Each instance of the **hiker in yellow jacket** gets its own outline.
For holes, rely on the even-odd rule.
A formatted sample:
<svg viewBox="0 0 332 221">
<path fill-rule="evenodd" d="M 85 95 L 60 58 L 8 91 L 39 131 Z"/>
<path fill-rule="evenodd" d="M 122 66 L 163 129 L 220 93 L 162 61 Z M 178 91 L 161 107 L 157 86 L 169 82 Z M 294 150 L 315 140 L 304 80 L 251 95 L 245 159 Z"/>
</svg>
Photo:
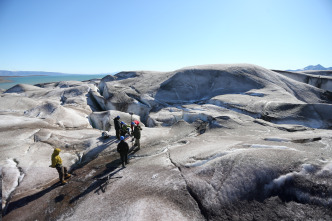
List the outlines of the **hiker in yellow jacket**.
<svg viewBox="0 0 332 221">
<path fill-rule="evenodd" d="M 72 176 L 67 172 L 67 168 L 62 165 L 62 160 L 59 154 L 61 150 L 59 148 L 55 148 L 51 158 L 52 163 L 53 164 L 49 167 L 56 168 L 59 174 L 59 177 L 61 184 L 66 184 L 67 182 L 63 179 L 67 179 Z"/>
</svg>

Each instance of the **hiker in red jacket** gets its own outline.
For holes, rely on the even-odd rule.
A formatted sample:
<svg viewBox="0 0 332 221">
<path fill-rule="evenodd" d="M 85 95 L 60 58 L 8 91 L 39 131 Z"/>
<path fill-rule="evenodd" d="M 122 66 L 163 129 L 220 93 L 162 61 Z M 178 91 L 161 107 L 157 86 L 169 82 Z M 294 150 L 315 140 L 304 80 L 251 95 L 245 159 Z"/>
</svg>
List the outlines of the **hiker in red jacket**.
<svg viewBox="0 0 332 221">
<path fill-rule="evenodd" d="M 138 120 L 134 120 L 133 122 L 132 120 L 131 126 L 131 130 L 133 133 L 134 129 L 134 125 L 137 125 L 138 126 L 140 122 Z"/>
</svg>

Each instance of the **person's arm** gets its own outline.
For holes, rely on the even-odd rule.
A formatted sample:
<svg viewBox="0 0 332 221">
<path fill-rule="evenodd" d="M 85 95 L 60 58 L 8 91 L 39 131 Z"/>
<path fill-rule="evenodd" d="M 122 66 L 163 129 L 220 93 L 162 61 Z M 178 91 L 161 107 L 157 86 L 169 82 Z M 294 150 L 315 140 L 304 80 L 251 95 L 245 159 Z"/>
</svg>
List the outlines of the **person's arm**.
<svg viewBox="0 0 332 221">
<path fill-rule="evenodd" d="M 55 160 L 53 156 L 52 155 L 51 164 L 49 167 L 55 168 L 55 164 L 56 166 L 55 161 Z"/>
<path fill-rule="evenodd" d="M 55 168 L 59 163 L 61 165 L 62 164 L 62 160 L 61 160 L 60 156 L 57 155 L 57 156 L 52 157 L 52 165 L 49 167 Z"/>
<path fill-rule="evenodd" d="M 55 164 L 55 159 L 53 158 L 52 157 L 51 164 L 49 167 L 55 168 L 56 162 Z"/>
</svg>

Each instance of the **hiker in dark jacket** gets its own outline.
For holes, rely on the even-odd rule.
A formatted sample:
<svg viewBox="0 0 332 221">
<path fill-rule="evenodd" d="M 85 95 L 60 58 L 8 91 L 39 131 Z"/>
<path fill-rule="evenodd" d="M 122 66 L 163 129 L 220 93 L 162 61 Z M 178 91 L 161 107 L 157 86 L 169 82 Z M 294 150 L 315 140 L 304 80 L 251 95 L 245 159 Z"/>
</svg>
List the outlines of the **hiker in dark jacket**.
<svg viewBox="0 0 332 221">
<path fill-rule="evenodd" d="M 121 161 L 122 163 L 122 165 L 125 169 L 125 164 L 128 164 L 128 158 L 129 146 L 124 140 L 124 136 L 121 136 L 120 139 L 121 140 L 117 147 L 117 152 L 121 153 L 120 154 Z"/>
<path fill-rule="evenodd" d="M 120 116 L 116 116 L 118 117 L 114 118 L 114 125 L 116 132 L 116 136 L 119 141 L 120 139 L 120 132 L 121 126 L 119 120 L 120 120 Z"/>
<path fill-rule="evenodd" d="M 134 125 L 134 129 L 133 133 L 135 140 L 135 144 L 133 145 L 138 147 L 137 150 L 141 149 L 140 148 L 140 144 L 141 132 L 142 128 L 138 125 L 134 124 L 133 127 Z"/>
</svg>

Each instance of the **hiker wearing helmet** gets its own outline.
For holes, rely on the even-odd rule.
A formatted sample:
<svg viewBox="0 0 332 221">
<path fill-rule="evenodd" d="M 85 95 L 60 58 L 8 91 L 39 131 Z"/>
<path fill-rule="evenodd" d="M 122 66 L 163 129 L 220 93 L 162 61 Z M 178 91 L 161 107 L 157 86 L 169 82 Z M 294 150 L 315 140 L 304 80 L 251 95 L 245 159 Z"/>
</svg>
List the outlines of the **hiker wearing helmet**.
<svg viewBox="0 0 332 221">
<path fill-rule="evenodd" d="M 116 116 L 118 117 L 114 118 L 114 125 L 116 133 L 116 136 L 119 141 L 120 139 L 120 132 L 121 126 L 119 121 L 120 117 L 121 116 Z"/>
<path fill-rule="evenodd" d="M 133 124 L 134 128 L 133 133 L 135 140 L 135 144 L 133 145 L 138 147 L 137 151 L 138 150 L 140 149 L 140 144 L 141 132 L 142 128 L 137 124 Z"/>
<path fill-rule="evenodd" d="M 134 125 L 137 125 L 138 126 L 140 122 L 138 120 L 134 120 L 133 122 L 132 120 L 131 126 L 131 130 L 134 131 Z"/>
<path fill-rule="evenodd" d="M 123 136 L 127 135 L 125 134 L 128 133 L 129 135 L 129 128 L 126 123 L 125 123 L 122 121 L 120 122 L 121 126 L 120 135 Z"/>
<path fill-rule="evenodd" d="M 59 154 L 61 150 L 59 148 L 55 148 L 51 158 L 52 165 L 49 167 L 56 168 L 59 174 L 59 177 L 61 184 L 66 184 L 67 182 L 63 179 L 67 179 L 71 177 L 71 175 L 67 172 L 67 168 L 62 165 L 62 160 Z"/>
<path fill-rule="evenodd" d="M 125 164 L 128 164 L 128 159 L 129 145 L 125 142 L 124 137 L 125 136 L 121 136 L 120 138 L 120 142 L 117 147 L 117 152 L 121 153 L 120 154 L 120 156 L 123 168 L 125 168 Z"/>
</svg>

